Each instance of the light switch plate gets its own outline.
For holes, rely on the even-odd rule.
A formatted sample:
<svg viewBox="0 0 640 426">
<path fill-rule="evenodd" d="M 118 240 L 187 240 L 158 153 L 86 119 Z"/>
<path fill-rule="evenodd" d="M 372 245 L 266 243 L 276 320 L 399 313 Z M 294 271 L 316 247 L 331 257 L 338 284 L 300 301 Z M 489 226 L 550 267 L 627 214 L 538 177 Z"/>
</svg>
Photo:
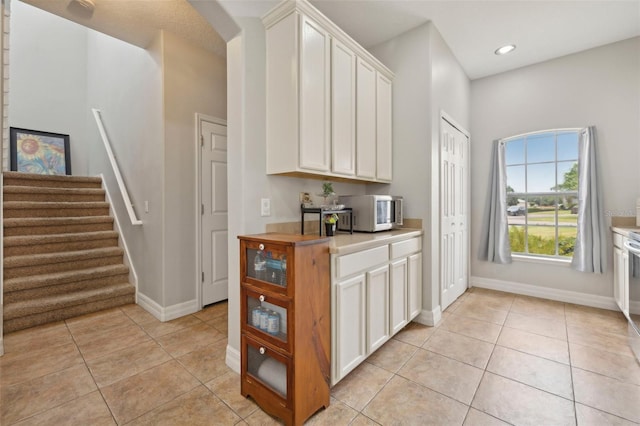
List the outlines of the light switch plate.
<svg viewBox="0 0 640 426">
<path fill-rule="evenodd" d="M 270 199 L 268 198 L 262 198 L 261 201 L 261 216 L 269 216 L 271 215 L 270 208 Z"/>
</svg>

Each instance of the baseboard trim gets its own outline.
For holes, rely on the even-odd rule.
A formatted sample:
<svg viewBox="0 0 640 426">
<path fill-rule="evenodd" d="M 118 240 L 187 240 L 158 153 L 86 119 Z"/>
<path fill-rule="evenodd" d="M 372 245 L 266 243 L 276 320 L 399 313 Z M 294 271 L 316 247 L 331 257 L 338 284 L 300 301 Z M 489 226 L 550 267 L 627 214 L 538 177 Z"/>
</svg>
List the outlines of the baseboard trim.
<svg viewBox="0 0 640 426">
<path fill-rule="evenodd" d="M 225 361 L 226 365 L 234 371 L 239 374 L 241 373 L 241 359 L 240 352 L 234 348 L 227 344 L 226 351 L 226 357 Z"/>
<path fill-rule="evenodd" d="M 536 297 L 564 302 L 604 309 L 613 310 L 620 310 L 612 297 L 602 296 L 552 288 L 514 282 L 472 276 L 470 279 L 470 286 L 508 292 L 523 295 Z"/>
<path fill-rule="evenodd" d="M 156 302 L 147 296 L 139 292 L 138 291 L 137 303 L 138 305 L 153 315 L 154 317 L 163 322 L 169 321 L 180 317 L 194 313 L 199 311 L 198 301 L 195 299 L 177 304 L 167 307 L 162 307 Z"/>
<path fill-rule="evenodd" d="M 418 315 L 413 321 L 425 325 L 430 326 L 434 326 L 438 324 L 442 318 L 442 314 L 441 309 L 439 305 L 431 311 L 423 310 Z"/>
</svg>

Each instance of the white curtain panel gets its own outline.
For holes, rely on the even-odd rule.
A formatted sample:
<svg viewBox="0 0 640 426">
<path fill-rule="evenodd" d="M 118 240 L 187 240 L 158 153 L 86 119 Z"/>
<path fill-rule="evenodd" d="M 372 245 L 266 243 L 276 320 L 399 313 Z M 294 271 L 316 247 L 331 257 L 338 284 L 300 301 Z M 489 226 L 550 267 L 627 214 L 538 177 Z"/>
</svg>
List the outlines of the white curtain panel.
<svg viewBox="0 0 640 426">
<path fill-rule="evenodd" d="M 606 234 L 601 188 L 598 175 L 599 171 L 596 141 L 596 130 L 593 125 L 580 131 L 579 136 L 578 195 L 578 213 L 577 236 L 571 265 L 573 269 L 584 272 L 599 273 L 606 273 L 607 259 Z"/>
<path fill-rule="evenodd" d="M 505 143 L 498 140 L 493 142 L 491 171 L 489 191 L 485 208 L 484 221 L 484 226 L 479 254 L 479 259 L 501 264 L 507 264 L 512 262 L 507 217 L 506 186 Z"/>
</svg>

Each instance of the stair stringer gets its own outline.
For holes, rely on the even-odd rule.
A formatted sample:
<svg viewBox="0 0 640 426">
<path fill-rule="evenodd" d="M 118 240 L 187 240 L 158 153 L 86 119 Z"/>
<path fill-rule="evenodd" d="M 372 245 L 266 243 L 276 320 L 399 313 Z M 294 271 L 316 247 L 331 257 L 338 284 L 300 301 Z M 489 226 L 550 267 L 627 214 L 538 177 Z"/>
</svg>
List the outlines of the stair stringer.
<svg viewBox="0 0 640 426">
<path fill-rule="evenodd" d="M 119 221 L 118 216 L 113 206 L 114 205 L 103 173 L 96 175 L 102 179 L 102 187 L 105 191 L 106 200 L 109 204 L 109 214 L 114 220 L 114 225 L 119 235 L 118 246 L 123 249 L 124 253 L 123 258 L 123 262 L 129 269 L 129 281 L 135 288 L 135 299 L 138 304 L 138 276 L 131 258 L 130 252 L 127 244 L 125 235 Z"/>
</svg>

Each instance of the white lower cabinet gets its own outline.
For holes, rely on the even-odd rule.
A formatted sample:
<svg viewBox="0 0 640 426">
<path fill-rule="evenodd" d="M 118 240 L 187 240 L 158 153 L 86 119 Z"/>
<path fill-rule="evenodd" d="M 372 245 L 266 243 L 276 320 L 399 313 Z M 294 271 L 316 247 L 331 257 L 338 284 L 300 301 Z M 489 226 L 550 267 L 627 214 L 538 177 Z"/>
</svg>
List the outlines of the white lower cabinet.
<svg viewBox="0 0 640 426">
<path fill-rule="evenodd" d="M 389 270 L 386 265 L 366 273 L 367 299 L 367 347 L 368 353 L 371 353 L 383 345 L 390 337 L 389 328 Z"/>
<path fill-rule="evenodd" d="M 422 272 L 421 237 L 414 236 L 404 240 L 342 255 L 332 254 L 332 386 L 337 383 L 419 314 L 421 310 L 422 284 Z"/>
<path fill-rule="evenodd" d="M 407 325 L 408 321 L 408 263 L 406 258 L 394 261 L 390 265 L 391 274 L 390 295 L 390 316 L 392 335 L 398 332 Z"/>
<path fill-rule="evenodd" d="M 625 237 L 614 232 L 613 265 L 614 263 L 614 298 L 620 309 L 625 315 L 629 316 L 629 252 L 624 247 Z"/>
<path fill-rule="evenodd" d="M 422 253 L 420 252 L 408 257 L 408 304 L 409 318 L 412 319 L 420 314 L 422 306 Z"/>
<path fill-rule="evenodd" d="M 352 370 L 365 359 L 367 354 L 366 341 L 366 281 L 365 274 L 361 274 L 354 277 L 338 283 L 334 285 L 332 333 L 332 361 L 333 365 L 332 376 L 342 378 Z"/>
</svg>

